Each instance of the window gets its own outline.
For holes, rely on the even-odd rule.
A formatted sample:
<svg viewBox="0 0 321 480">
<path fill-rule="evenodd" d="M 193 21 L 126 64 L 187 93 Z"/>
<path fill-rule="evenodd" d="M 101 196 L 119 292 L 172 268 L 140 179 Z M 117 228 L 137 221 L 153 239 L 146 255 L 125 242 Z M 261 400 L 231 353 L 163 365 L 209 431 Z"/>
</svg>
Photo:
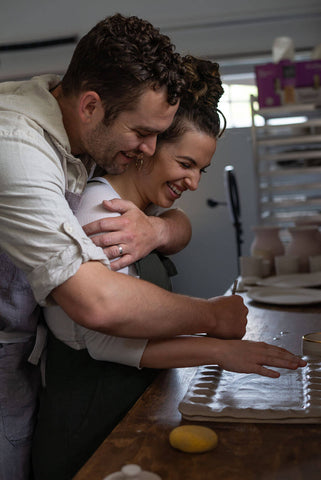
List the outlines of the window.
<svg viewBox="0 0 321 480">
<path fill-rule="evenodd" d="M 250 127 L 252 123 L 251 114 L 251 109 L 250 96 L 252 95 L 257 96 L 257 87 L 254 85 L 246 85 L 234 83 L 229 84 L 225 83 L 223 78 L 223 83 L 224 93 L 219 103 L 219 108 L 225 116 L 227 121 L 227 128 L 244 127 Z M 263 125 L 263 118 L 262 123 Z"/>
</svg>

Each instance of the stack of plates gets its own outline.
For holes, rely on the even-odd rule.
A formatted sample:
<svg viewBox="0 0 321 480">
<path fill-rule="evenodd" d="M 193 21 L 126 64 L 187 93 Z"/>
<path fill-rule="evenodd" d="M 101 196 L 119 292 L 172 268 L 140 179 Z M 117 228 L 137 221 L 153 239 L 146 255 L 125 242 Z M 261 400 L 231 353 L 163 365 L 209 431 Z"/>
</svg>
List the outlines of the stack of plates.
<svg viewBox="0 0 321 480">
<path fill-rule="evenodd" d="M 321 303 L 321 290 L 316 288 L 309 288 L 312 287 L 317 287 L 321 286 L 321 272 L 315 272 L 313 273 L 306 273 L 274 276 L 263 279 L 259 279 L 257 282 L 258 287 L 252 288 L 248 290 L 247 294 L 250 299 L 261 302 L 266 303 L 282 305 L 296 305 Z"/>
</svg>

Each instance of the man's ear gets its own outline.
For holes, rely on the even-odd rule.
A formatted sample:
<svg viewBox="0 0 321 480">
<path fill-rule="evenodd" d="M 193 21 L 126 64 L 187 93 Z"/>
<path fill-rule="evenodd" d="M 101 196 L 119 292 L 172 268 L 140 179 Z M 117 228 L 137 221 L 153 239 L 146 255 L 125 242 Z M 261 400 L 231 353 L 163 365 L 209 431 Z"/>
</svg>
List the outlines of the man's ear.
<svg viewBox="0 0 321 480">
<path fill-rule="evenodd" d="M 85 123 L 89 123 L 93 121 L 100 121 L 104 116 L 104 109 L 100 97 L 97 92 L 93 91 L 89 91 L 82 93 L 79 99 L 79 113 L 81 120 Z"/>
</svg>

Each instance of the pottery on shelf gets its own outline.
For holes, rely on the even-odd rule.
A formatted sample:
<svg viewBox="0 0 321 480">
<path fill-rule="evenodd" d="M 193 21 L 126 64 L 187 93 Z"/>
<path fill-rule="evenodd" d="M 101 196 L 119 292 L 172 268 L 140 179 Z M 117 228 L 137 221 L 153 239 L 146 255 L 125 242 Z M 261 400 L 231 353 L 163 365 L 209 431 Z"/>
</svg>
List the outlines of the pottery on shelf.
<svg viewBox="0 0 321 480">
<path fill-rule="evenodd" d="M 309 257 L 319 255 L 321 254 L 321 236 L 317 226 L 308 225 L 306 226 L 301 226 L 293 227 L 288 229 L 291 236 L 290 242 L 286 248 L 286 254 L 296 256 L 299 258 L 299 272 L 309 272 Z"/>
<path fill-rule="evenodd" d="M 268 261 L 270 265 L 270 274 L 274 274 L 274 260 L 275 256 L 279 256 L 284 254 L 284 246 L 279 236 L 280 227 L 274 226 L 270 226 L 262 225 L 252 227 L 252 229 L 255 233 L 255 236 L 251 245 L 250 249 L 251 255 L 255 257 L 259 257 L 266 261 Z"/>
<path fill-rule="evenodd" d="M 295 226 L 314 226 L 321 227 L 321 216 L 320 214 L 316 214 L 316 215 L 305 216 L 301 218 L 298 218 L 295 222 Z"/>
</svg>

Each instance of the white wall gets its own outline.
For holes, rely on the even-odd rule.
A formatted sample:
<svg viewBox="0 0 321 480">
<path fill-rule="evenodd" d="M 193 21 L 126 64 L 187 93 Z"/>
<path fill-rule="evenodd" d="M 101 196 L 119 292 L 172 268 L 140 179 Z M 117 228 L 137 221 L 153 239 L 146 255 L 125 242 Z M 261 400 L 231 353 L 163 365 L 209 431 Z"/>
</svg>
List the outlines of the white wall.
<svg viewBox="0 0 321 480">
<path fill-rule="evenodd" d="M 189 216 L 192 222 L 193 232 L 192 240 L 188 247 L 178 254 L 172 257 L 179 273 L 173 279 L 173 286 L 175 291 L 204 298 L 222 294 L 231 284 L 237 275 L 237 258 L 235 232 L 228 208 L 224 205 L 213 208 L 207 207 L 207 199 L 210 198 L 221 201 L 226 201 L 224 182 L 224 167 L 229 164 L 234 166 L 239 191 L 241 207 L 241 217 L 244 230 L 242 252 L 245 255 L 249 254 L 250 245 L 253 239 L 253 233 L 251 228 L 257 222 L 256 197 L 252 156 L 251 134 L 250 128 L 228 129 L 218 141 L 217 149 L 207 173 L 203 174 L 199 188 L 196 192 L 185 192 L 180 201 L 175 204 L 183 209 Z"/>
<path fill-rule="evenodd" d="M 286 35 L 292 37 L 298 50 L 309 50 L 321 41 L 321 4 L 319 0 L 197 0 L 153 0 L 39 0 L 1 0 L 0 31 L 0 45 L 13 44 L 67 36 L 73 34 L 81 36 L 85 33 L 98 21 L 108 15 L 118 12 L 136 15 L 149 20 L 170 36 L 179 51 L 196 55 L 206 55 L 217 58 L 228 56 L 247 55 L 271 51 L 273 40 L 276 36 Z M 52 71 L 62 74 L 70 58 L 73 48 L 60 48 L 20 53 L 10 53 L 0 52 L 0 80 Z"/>
</svg>

